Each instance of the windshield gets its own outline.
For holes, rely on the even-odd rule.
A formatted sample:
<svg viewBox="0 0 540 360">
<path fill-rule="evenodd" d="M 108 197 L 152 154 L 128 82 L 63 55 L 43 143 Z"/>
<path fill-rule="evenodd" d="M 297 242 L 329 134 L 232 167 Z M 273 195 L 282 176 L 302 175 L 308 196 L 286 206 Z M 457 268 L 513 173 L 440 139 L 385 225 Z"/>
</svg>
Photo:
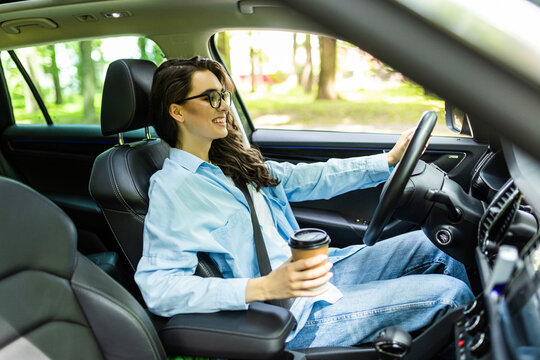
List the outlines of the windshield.
<svg viewBox="0 0 540 360">
<path fill-rule="evenodd" d="M 540 42 L 538 37 L 540 34 L 540 7 L 532 2 L 521 0 L 474 0 L 433 0 L 429 1 L 417 0 L 395 0 L 419 15 L 435 24 L 445 31 L 462 40 L 478 50 L 485 55 L 505 65 L 540 86 Z"/>
</svg>

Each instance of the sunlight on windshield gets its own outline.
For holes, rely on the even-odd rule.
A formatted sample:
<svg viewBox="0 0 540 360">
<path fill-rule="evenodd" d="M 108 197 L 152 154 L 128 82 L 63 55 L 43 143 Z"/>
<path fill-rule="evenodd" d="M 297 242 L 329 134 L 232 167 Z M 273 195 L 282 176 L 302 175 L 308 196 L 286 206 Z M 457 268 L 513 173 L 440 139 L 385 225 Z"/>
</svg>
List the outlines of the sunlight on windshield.
<svg viewBox="0 0 540 360">
<path fill-rule="evenodd" d="M 434 0 L 427 1 L 419 0 L 396 0 L 429 21 L 460 38 L 486 55 L 491 57 L 508 65 L 518 72 L 525 74 L 540 84 L 540 23 L 540 7 L 528 1 L 518 0 Z"/>
</svg>

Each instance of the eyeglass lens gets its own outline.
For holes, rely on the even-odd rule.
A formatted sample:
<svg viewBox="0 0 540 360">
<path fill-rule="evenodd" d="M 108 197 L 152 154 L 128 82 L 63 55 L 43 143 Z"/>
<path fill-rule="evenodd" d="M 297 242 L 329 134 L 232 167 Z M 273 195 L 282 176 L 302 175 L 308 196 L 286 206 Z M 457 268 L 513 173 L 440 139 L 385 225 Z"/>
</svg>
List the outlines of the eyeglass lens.
<svg viewBox="0 0 540 360">
<path fill-rule="evenodd" d="M 221 105 L 222 98 L 224 102 L 229 106 L 231 102 L 231 95 L 229 91 L 220 92 L 216 91 L 214 91 L 209 94 L 209 98 L 211 106 L 215 108 L 219 108 Z"/>
</svg>

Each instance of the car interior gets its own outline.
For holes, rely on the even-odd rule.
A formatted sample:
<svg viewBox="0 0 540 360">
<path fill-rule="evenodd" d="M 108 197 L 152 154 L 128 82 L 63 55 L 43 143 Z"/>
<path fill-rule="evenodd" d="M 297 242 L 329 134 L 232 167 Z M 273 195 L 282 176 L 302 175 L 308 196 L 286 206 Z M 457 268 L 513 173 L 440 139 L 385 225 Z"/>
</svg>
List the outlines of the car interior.
<svg viewBox="0 0 540 360">
<path fill-rule="evenodd" d="M 38 104 L 44 123 L 27 125 L 17 122 L 13 106 L 15 90 L 4 62 L 0 63 L 0 283 L 0 359 L 26 358 L 45 359 L 162 359 L 188 355 L 221 359 L 540 359 L 539 329 L 540 317 L 538 278 L 540 251 L 538 208 L 540 204 L 540 161 L 538 155 L 540 96 L 540 78 L 535 68 L 495 58 L 432 15 L 435 8 L 412 1 L 343 1 L 339 6 L 323 1 L 167 1 L 16 0 L 0 2 L 0 53 L 14 63 Z M 142 253 L 142 233 L 148 205 L 149 180 L 167 158 L 169 146 L 156 136 L 147 109 L 153 73 L 159 64 L 145 59 L 122 57 L 107 62 L 100 107 L 99 125 L 55 124 L 31 76 L 32 70 L 18 59 L 26 46 L 135 34 L 155 41 L 167 59 L 200 55 L 224 62 L 216 45 L 215 34 L 225 29 L 284 29 L 332 36 L 362 47 L 445 99 L 446 119 L 440 119 L 428 108 L 419 116 L 418 128 L 403 158 L 384 185 L 340 195 L 332 199 L 291 203 L 299 226 L 322 228 L 332 237 L 332 246 L 342 247 L 363 242 L 368 245 L 407 231 L 421 228 L 436 246 L 466 265 L 476 300 L 468 306 L 451 311 L 427 328 L 412 334 L 409 344 L 388 328 L 374 342 L 347 346 L 286 350 L 285 340 L 297 322 L 287 309 L 264 303 L 251 303 L 248 310 L 160 317 L 149 312 L 132 277 Z M 255 127 L 240 91 L 233 95 L 233 112 L 250 145 L 259 148 L 265 159 L 295 163 L 368 155 L 390 150 L 400 135 L 382 133 L 268 129 Z M 196 276 L 222 276 L 208 254 L 200 252 Z M 445 122 L 460 136 L 431 135 L 436 122 Z M 466 113 L 457 125 L 458 107 Z"/>
</svg>

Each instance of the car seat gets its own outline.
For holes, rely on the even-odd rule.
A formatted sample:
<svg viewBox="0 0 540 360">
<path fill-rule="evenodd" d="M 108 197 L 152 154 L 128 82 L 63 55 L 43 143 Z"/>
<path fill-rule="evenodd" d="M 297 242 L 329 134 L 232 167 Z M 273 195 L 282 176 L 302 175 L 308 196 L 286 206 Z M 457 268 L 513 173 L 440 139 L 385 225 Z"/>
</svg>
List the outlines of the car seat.
<svg viewBox="0 0 540 360">
<path fill-rule="evenodd" d="M 10 179 L 0 177 L 0 226 L 2 233 L 0 244 L 0 359 L 166 359 L 166 354 L 154 327 L 144 310 L 131 295 L 93 263 L 76 250 L 77 231 L 71 219 L 55 204 L 29 187 Z"/>
</svg>

